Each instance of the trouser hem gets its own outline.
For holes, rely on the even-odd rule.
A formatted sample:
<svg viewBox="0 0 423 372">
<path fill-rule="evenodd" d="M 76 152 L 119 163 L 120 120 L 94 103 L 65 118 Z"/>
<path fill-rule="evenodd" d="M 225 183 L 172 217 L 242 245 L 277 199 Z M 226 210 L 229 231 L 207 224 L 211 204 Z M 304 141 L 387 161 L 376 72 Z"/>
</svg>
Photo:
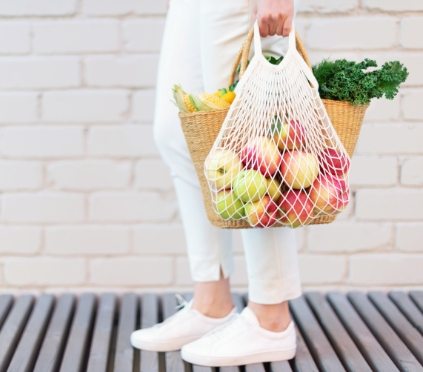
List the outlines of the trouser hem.
<svg viewBox="0 0 423 372">
<path fill-rule="evenodd" d="M 248 299 L 255 303 L 264 304 L 276 304 L 297 298 L 302 295 L 302 289 L 300 279 L 299 277 L 294 277 L 289 279 L 284 278 L 283 280 L 273 281 L 272 282 L 259 280 L 249 281 L 248 290 Z"/>
</svg>

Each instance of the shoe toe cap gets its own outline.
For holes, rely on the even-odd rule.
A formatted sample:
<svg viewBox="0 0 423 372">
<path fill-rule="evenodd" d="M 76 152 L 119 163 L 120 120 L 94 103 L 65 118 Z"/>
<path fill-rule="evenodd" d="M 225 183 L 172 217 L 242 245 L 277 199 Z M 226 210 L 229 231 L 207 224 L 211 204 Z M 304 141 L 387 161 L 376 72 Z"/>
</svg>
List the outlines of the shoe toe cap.
<svg viewBox="0 0 423 372">
<path fill-rule="evenodd" d="M 132 345 L 136 347 L 138 347 L 143 344 L 147 342 L 147 343 L 155 340 L 155 338 L 153 332 L 152 333 L 150 329 L 140 329 L 132 332 L 130 336 L 130 340 Z"/>
</svg>

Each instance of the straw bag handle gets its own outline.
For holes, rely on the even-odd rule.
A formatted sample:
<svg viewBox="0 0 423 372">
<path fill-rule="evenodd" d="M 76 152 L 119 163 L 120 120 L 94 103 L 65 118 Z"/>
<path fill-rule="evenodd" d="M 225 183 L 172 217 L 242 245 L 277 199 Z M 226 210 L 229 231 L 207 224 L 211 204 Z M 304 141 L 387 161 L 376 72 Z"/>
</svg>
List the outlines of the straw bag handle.
<svg viewBox="0 0 423 372">
<path fill-rule="evenodd" d="M 235 62 L 233 66 L 232 71 L 229 82 L 229 86 L 234 83 L 238 67 L 240 64 L 240 70 L 239 75 L 242 76 L 245 71 L 247 67 L 250 50 L 251 46 L 254 36 L 254 26 L 249 31 L 245 40 L 235 59 Z M 307 65 L 311 68 L 311 61 L 302 40 L 297 32 L 295 34 L 296 47 L 298 52 L 302 57 Z"/>
</svg>

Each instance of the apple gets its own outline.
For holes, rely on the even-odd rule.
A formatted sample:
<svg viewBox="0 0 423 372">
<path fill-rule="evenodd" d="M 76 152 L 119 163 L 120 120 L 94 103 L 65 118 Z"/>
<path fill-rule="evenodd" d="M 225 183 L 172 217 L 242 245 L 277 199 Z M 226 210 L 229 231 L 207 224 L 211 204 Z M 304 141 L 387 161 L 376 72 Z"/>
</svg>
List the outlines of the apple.
<svg viewBox="0 0 423 372">
<path fill-rule="evenodd" d="M 282 194 L 280 206 L 284 214 L 282 222 L 287 224 L 294 228 L 301 226 L 307 223 L 312 215 L 313 211 L 313 203 L 306 192 L 302 190 L 290 190 Z"/>
<path fill-rule="evenodd" d="M 244 204 L 235 196 L 233 192 L 227 190 L 223 190 L 217 193 L 215 202 L 218 213 L 224 220 L 233 219 L 237 220 L 245 217 Z"/>
<path fill-rule="evenodd" d="M 269 177 L 273 176 L 279 168 L 281 157 L 278 147 L 273 141 L 273 140 L 266 137 L 258 137 L 248 142 L 243 148 L 241 152 L 240 158 L 246 169 L 250 169 L 259 170 L 264 176 Z"/>
<path fill-rule="evenodd" d="M 280 150 L 285 150 L 300 149 L 304 143 L 305 139 L 305 133 L 303 125 L 297 120 L 290 120 L 289 124 L 285 121 L 282 122 L 281 120 L 275 117 L 273 125 L 273 138 L 275 142 Z"/>
<path fill-rule="evenodd" d="M 314 181 L 310 191 L 310 197 L 314 204 L 314 212 L 316 215 L 321 212 L 326 213 L 332 213 L 336 208 L 338 197 L 338 192 L 335 185 L 330 178 L 324 176 L 320 176 Z"/>
<path fill-rule="evenodd" d="M 340 178 L 334 177 L 334 184 L 338 191 L 338 196 L 337 203 L 335 209 L 336 213 L 341 211 L 345 209 L 349 202 L 349 197 L 350 193 L 349 186 L 344 178 Z"/>
<path fill-rule="evenodd" d="M 273 199 L 271 200 L 277 201 L 281 195 L 282 191 L 281 190 L 281 186 L 279 182 L 275 179 L 267 179 L 267 194 Z"/>
<path fill-rule="evenodd" d="M 264 196 L 267 190 L 267 179 L 258 171 L 251 169 L 240 171 L 233 182 L 233 190 L 235 194 L 239 199 L 245 203 L 258 201 L 260 199 Z"/>
<path fill-rule="evenodd" d="M 262 199 L 245 205 L 245 214 L 248 222 L 251 226 L 258 227 L 269 227 L 276 223 L 279 215 L 278 207 L 276 203 L 272 200 L 270 196 L 266 195 Z"/>
<path fill-rule="evenodd" d="M 322 172 L 328 172 L 332 174 L 337 176 L 341 176 L 347 173 L 350 167 L 350 160 L 348 155 L 335 149 L 336 148 L 327 147 L 322 150 L 319 156 L 319 160 L 321 165 Z"/>
<path fill-rule="evenodd" d="M 231 182 L 242 169 L 242 164 L 240 160 L 238 155 L 234 152 L 230 150 L 222 149 L 218 149 L 207 157 L 205 164 L 206 176 L 209 181 L 214 184 L 217 190 L 227 189 L 231 187 Z"/>
<path fill-rule="evenodd" d="M 314 204 L 314 211 L 315 215 L 322 213 L 333 213 L 338 212 L 344 209 L 348 203 L 349 199 L 349 190 L 345 180 L 344 179 L 340 179 L 331 175 L 325 175 L 321 174 L 314 182 L 310 190 L 310 197 Z"/>
<path fill-rule="evenodd" d="M 317 159 L 313 154 L 301 151 L 293 150 L 295 151 L 285 151 L 282 157 L 281 170 L 280 168 L 283 180 L 290 188 L 298 189 L 310 187 L 319 174 L 319 164 Z"/>
</svg>

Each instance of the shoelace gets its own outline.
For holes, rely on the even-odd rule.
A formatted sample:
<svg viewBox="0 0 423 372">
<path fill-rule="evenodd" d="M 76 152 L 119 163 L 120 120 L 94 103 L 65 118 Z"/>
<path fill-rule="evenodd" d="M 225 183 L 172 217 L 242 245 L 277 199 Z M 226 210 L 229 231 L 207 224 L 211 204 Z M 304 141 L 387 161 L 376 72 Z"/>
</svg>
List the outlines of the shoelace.
<svg viewBox="0 0 423 372">
<path fill-rule="evenodd" d="M 178 310 L 187 306 L 189 302 L 179 293 L 175 293 L 175 297 L 177 298 L 178 304 L 175 308 Z"/>
<path fill-rule="evenodd" d="M 180 309 L 184 309 L 189 303 L 181 294 L 177 293 L 175 293 L 175 296 L 178 302 L 178 305 L 174 306 L 177 311 L 173 314 L 165 319 L 161 322 L 155 324 L 154 327 L 159 328 L 173 320 L 177 314 L 178 314 Z"/>
</svg>

